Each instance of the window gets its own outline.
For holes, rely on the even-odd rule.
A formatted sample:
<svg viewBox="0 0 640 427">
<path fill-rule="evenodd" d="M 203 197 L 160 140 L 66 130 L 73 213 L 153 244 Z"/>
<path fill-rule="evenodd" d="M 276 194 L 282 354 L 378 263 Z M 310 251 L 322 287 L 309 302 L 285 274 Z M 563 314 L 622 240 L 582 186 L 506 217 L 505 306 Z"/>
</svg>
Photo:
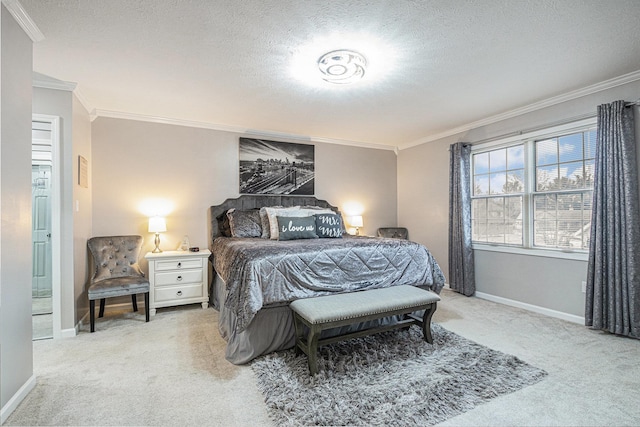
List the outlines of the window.
<svg viewBox="0 0 640 427">
<path fill-rule="evenodd" d="M 482 242 L 523 245 L 522 222 L 523 196 L 525 187 L 524 174 L 525 169 L 524 156 L 524 144 L 520 144 L 505 148 L 497 149 L 473 155 L 473 182 L 472 219 L 473 241 Z"/>
<path fill-rule="evenodd" d="M 498 147 L 474 147 L 472 158 L 472 238 L 475 243 L 482 243 L 547 249 L 588 250 L 589 243 L 596 132 L 595 127 L 591 125 L 569 131 L 529 137 L 513 141 Z"/>
<path fill-rule="evenodd" d="M 535 191 L 533 195 L 533 229 L 533 246 L 559 248 L 567 248 L 587 250 L 589 245 L 596 132 L 593 128 L 587 131 L 543 140 L 535 141 Z"/>
</svg>

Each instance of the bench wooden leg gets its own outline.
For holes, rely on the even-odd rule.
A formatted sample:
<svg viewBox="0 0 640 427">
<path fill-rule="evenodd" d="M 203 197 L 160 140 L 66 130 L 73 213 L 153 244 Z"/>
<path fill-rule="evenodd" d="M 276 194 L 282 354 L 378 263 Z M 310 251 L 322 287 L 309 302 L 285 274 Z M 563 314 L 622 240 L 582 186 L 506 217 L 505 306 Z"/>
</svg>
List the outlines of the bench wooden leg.
<svg viewBox="0 0 640 427">
<path fill-rule="evenodd" d="M 295 312 L 293 313 L 295 332 L 296 336 L 295 347 L 295 352 L 296 356 L 301 355 L 303 352 L 301 348 L 302 342 L 301 342 L 303 334 L 303 326 L 297 313 Z"/>
<path fill-rule="evenodd" d="M 317 361 L 318 341 L 321 330 L 317 329 L 316 327 L 312 326 L 309 330 L 307 341 L 308 347 L 308 364 L 311 375 L 317 374 L 318 370 L 317 365 Z"/>
<path fill-rule="evenodd" d="M 433 302 L 425 311 L 422 322 L 423 333 L 425 341 L 432 345 L 433 339 L 431 329 L 431 321 L 432 317 L 435 312 L 437 307 L 437 303 Z"/>
</svg>

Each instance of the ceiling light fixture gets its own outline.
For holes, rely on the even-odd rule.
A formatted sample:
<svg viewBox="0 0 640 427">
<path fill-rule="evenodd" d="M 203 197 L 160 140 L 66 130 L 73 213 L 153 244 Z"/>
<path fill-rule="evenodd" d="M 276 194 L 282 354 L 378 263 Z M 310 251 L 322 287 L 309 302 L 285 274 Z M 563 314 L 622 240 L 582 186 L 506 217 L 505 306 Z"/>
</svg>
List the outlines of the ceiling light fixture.
<svg viewBox="0 0 640 427">
<path fill-rule="evenodd" d="M 357 52 L 349 50 L 335 50 L 322 55 L 318 60 L 318 66 L 324 80 L 331 83 L 338 84 L 348 84 L 360 80 L 364 75 L 367 62 L 364 56 Z"/>
</svg>

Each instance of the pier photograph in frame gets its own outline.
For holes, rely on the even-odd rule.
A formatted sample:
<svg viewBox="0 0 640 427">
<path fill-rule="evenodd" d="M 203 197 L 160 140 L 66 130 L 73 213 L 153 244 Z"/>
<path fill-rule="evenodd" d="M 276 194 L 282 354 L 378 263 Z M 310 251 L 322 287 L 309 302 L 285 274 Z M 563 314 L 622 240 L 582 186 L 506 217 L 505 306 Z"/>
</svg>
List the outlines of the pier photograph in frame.
<svg viewBox="0 0 640 427">
<path fill-rule="evenodd" d="M 239 142 L 239 172 L 240 194 L 291 195 L 314 195 L 315 188 L 315 167 L 314 163 L 315 151 L 315 145 L 272 141 L 261 139 L 240 137 Z"/>
</svg>

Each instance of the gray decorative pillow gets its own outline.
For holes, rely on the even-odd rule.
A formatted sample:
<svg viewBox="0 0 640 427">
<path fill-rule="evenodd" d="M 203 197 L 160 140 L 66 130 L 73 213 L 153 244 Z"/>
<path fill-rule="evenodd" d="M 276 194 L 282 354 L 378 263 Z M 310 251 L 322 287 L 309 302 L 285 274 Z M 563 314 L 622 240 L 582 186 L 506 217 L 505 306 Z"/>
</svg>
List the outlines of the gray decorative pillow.
<svg viewBox="0 0 640 427">
<path fill-rule="evenodd" d="M 231 231 L 229 221 L 229 219 L 227 215 L 227 210 L 225 210 L 225 211 L 216 217 L 220 234 L 225 237 L 231 237 Z"/>
<path fill-rule="evenodd" d="M 308 216 L 299 213 L 300 207 L 298 206 L 291 207 L 265 207 L 265 209 L 269 219 L 270 229 L 270 240 L 278 240 L 278 225 L 277 216 L 299 217 Z"/>
<path fill-rule="evenodd" d="M 234 208 L 227 210 L 227 215 L 229 219 L 229 223 L 232 237 L 261 237 L 262 233 L 261 221 L 259 211 L 258 209 L 252 210 L 237 210 Z"/>
<path fill-rule="evenodd" d="M 316 234 L 321 238 L 341 238 L 343 233 L 342 228 L 342 220 L 340 215 L 334 214 L 314 214 L 316 225 Z"/>
<path fill-rule="evenodd" d="M 278 240 L 312 239 L 318 238 L 316 231 L 316 226 L 315 217 L 311 216 L 307 217 L 285 217 L 277 216 L 278 228 L 279 233 Z"/>
<path fill-rule="evenodd" d="M 335 210 L 330 208 L 325 208 L 317 206 L 303 206 L 300 210 L 306 214 L 304 215 L 312 215 L 324 213 L 335 214 L 339 216 L 341 221 L 342 235 L 346 234 L 346 228 L 344 222 L 342 220 L 342 216 L 339 210 Z M 303 214 L 299 216 L 304 216 Z"/>
</svg>

